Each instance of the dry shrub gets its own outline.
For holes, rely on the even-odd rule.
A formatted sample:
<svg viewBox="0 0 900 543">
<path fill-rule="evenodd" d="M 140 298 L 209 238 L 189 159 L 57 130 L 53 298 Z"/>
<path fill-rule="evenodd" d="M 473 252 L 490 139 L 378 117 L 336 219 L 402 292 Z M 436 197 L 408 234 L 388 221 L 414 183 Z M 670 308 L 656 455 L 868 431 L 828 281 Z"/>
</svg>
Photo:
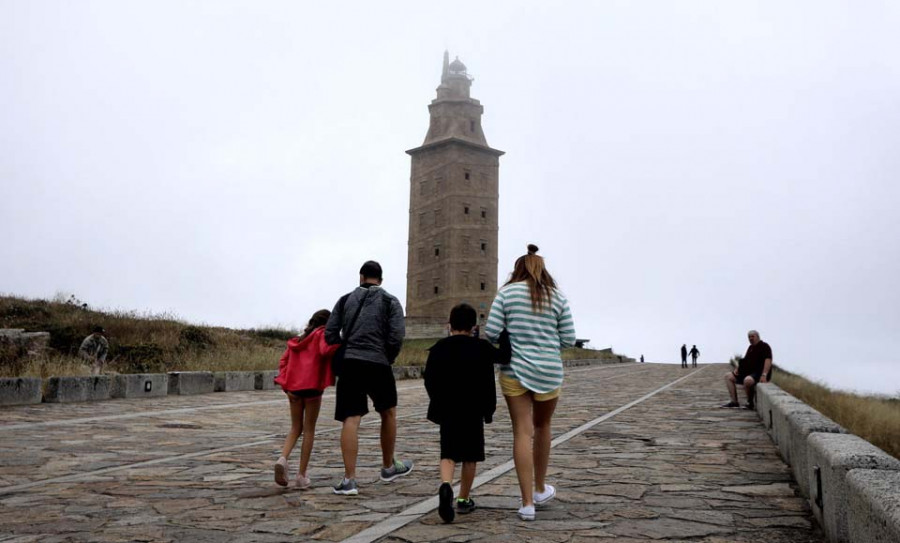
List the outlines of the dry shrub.
<svg viewBox="0 0 900 543">
<path fill-rule="evenodd" d="M 801 376 L 789 373 L 779 368 L 774 374 L 774 382 L 781 388 L 809 405 L 856 435 L 872 443 L 895 457 L 900 458 L 900 399 L 861 395 L 849 392 L 835 391 L 820 383 L 813 382 Z"/>
</svg>

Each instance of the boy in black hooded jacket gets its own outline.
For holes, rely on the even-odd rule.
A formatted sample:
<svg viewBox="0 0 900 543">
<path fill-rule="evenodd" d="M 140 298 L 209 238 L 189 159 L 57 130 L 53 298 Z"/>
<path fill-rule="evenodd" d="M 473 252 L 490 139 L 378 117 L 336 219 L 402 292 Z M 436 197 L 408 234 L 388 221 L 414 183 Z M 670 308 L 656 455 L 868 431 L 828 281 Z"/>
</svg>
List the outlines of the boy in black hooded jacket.
<svg viewBox="0 0 900 543">
<path fill-rule="evenodd" d="M 451 522 L 455 516 L 451 483 L 457 462 L 462 462 L 459 496 L 456 501 L 456 510 L 461 514 L 469 513 L 475 509 L 474 501 L 469 496 L 476 470 L 476 463 L 484 460 L 484 423 L 491 423 L 496 407 L 496 392 L 493 363 L 499 362 L 499 351 L 485 340 L 471 337 L 471 332 L 476 323 L 476 310 L 468 304 L 460 304 L 453 308 L 450 316 L 451 336 L 440 340 L 430 348 L 424 376 L 426 389 L 430 398 L 427 419 L 440 425 L 441 460 L 440 465 L 441 478 L 439 514 L 445 522 Z"/>
</svg>

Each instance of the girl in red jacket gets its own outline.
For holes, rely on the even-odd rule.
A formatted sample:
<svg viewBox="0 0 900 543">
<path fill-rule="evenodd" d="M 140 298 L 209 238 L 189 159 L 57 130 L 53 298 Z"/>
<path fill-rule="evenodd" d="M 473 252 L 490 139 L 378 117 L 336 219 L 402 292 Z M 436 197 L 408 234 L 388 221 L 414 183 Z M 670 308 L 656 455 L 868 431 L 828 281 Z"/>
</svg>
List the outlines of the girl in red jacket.
<svg viewBox="0 0 900 543">
<path fill-rule="evenodd" d="M 283 389 L 289 400 L 292 428 L 286 437 L 281 457 L 275 463 L 275 481 L 278 485 L 288 486 L 288 470 L 287 459 L 302 433 L 303 437 L 299 469 L 296 479 L 296 486 L 301 489 L 307 489 L 311 484 L 307 473 L 308 465 L 314 442 L 315 428 L 321 405 L 322 395 L 326 387 L 334 385 L 335 379 L 331 369 L 331 357 L 339 345 L 328 345 L 324 338 L 324 327 L 330 315 L 330 311 L 322 309 L 314 313 L 301 336 L 289 340 L 285 351 L 280 360 L 279 375 L 275 380 Z"/>
</svg>

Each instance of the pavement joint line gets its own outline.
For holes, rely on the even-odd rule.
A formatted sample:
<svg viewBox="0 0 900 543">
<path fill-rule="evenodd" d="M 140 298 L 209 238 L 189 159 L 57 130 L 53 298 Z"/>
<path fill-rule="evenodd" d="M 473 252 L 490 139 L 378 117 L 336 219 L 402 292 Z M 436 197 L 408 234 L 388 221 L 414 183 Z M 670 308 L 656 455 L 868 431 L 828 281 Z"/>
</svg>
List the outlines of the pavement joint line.
<svg viewBox="0 0 900 543">
<path fill-rule="evenodd" d="M 438 507 L 439 500 L 437 496 L 432 496 L 398 513 L 393 517 L 380 522 L 348 538 L 343 539 L 340 543 L 371 543 L 420 518 Z M 665 385 L 641 397 L 561 435 L 551 441 L 551 449 L 561 444 L 597 425 L 640 403 L 704 370 L 709 366 L 704 366 Z M 475 478 L 472 488 L 473 490 L 513 470 L 515 466 L 514 460 L 510 459 L 506 462 L 491 469 Z M 459 493 L 459 484 L 454 486 L 454 495 Z"/>
<path fill-rule="evenodd" d="M 160 458 L 105 468 L 88 472 L 77 473 L 69 475 L 29 482 L 13 486 L 0 487 L 0 495 L 9 494 L 37 486 L 62 482 L 69 482 L 117 471 L 122 471 L 134 468 L 139 468 L 179 460 L 198 458 L 209 455 L 262 445 L 271 444 L 273 438 L 283 438 L 283 433 L 260 435 L 262 439 L 257 441 L 182 454 L 168 457 Z M 421 416 L 424 411 L 419 411 L 398 417 L 396 419 L 404 419 Z M 317 435 L 336 432 L 341 430 L 341 426 L 318 431 Z M 371 426 L 381 420 L 374 418 L 368 421 L 363 421 L 360 426 Z"/>
<path fill-rule="evenodd" d="M 262 435 L 261 440 L 200 451 L 117 466 L 108 467 L 92 471 L 39 480 L 12 486 L 0 487 L 0 495 L 10 494 L 38 486 L 49 484 L 70 482 L 114 472 L 160 464 L 178 460 L 197 458 L 214 454 L 256 446 L 270 444 L 273 438 L 283 437 L 283 433 Z M 596 380 L 605 381 L 628 375 L 643 373 L 643 370 L 638 370 L 619 373 Z M 423 415 L 426 410 L 420 410 L 415 412 L 396 417 L 401 420 Z M 333 428 L 323 429 L 317 435 L 337 432 L 341 430 L 341 425 Z M 261 402 L 253 402 L 249 405 L 255 405 L 273 403 L 283 403 L 284 399 Z M 371 426 L 381 421 L 374 418 L 367 421 L 363 421 L 360 425 Z M 401 389 L 406 390 L 419 387 L 411 386 Z M 203 408 L 188 408 L 192 411 L 199 410 Z M 489 474 L 498 468 L 494 468 L 488 472 Z M 480 476 L 475 481 L 478 485 L 479 480 Z M 233 405 L 248 405 L 246 403 Z M 127 417 L 131 415 L 123 415 L 120 417 Z M 404 512 L 398 514 L 412 514 Z"/>
<path fill-rule="evenodd" d="M 0 432 L 50 426 L 59 426 L 116 420 L 122 420 L 134 418 L 164 416 L 206 410 L 229 409 L 259 405 L 278 404 L 283 403 L 283 399 L 223 404 L 193 406 L 155 411 L 79 418 L 5 425 L 0 425 Z M 573 370 L 567 373 L 580 373 L 589 369 L 602 369 L 616 366 L 599 366 L 583 369 Z M 412 385 L 414 386 L 398 387 L 398 391 L 415 389 L 422 385 Z M 624 374 L 633 372 L 621 372 Z M 241 391 L 245 392 L 255 392 L 253 391 Z"/>
<path fill-rule="evenodd" d="M 0 426 L 0 432 L 10 430 L 18 430 L 39 427 L 68 425 L 136 418 L 163 416 L 209 410 L 238 408 L 250 406 L 285 403 L 284 397 L 277 400 L 270 400 L 201 406 L 188 407 L 146 412 L 99 416 L 74 419 L 37 422 Z M 398 391 L 416 388 L 416 386 L 400 387 Z M 329 396 L 334 396 L 332 392 Z"/>
</svg>

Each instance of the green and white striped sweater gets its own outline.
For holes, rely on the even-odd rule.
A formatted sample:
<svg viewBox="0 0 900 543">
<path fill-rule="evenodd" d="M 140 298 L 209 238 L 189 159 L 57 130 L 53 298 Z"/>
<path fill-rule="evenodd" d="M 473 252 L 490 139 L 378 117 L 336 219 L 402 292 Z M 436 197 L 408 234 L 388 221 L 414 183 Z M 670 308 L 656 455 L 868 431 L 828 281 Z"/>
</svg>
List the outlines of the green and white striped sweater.
<svg viewBox="0 0 900 543">
<path fill-rule="evenodd" d="M 516 282 L 500 288 L 493 302 L 485 331 L 486 336 L 492 341 L 496 341 L 504 327 L 509 331 L 512 350 L 511 364 L 501 370 L 503 374 L 519 380 L 525 388 L 537 393 L 547 393 L 561 386 L 563 379 L 563 368 L 560 352 L 561 347 L 573 346 L 576 338 L 572 315 L 566 298 L 560 291 L 554 291 L 551 304 L 545 304 L 541 312 L 535 312 L 532 308 L 529 286 L 524 282 Z"/>
</svg>

